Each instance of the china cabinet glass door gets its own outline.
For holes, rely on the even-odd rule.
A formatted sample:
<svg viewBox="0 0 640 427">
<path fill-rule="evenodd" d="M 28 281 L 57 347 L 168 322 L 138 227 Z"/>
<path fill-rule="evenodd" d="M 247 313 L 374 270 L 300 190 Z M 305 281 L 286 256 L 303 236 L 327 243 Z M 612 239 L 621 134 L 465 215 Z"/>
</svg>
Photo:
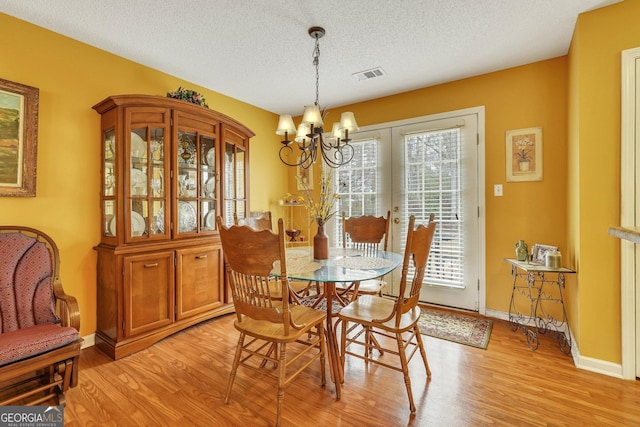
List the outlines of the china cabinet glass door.
<svg viewBox="0 0 640 427">
<path fill-rule="evenodd" d="M 103 205 L 102 209 L 103 213 L 103 234 L 112 237 L 116 237 L 116 224 L 117 220 L 116 211 L 117 180 L 116 169 L 116 149 L 115 132 L 113 128 L 103 132 L 103 139 L 102 143 L 103 149 L 103 182 L 102 195 Z"/>
<path fill-rule="evenodd" d="M 236 144 L 225 142 L 224 165 L 224 211 L 225 225 L 233 225 L 234 214 L 238 218 L 245 218 L 246 214 L 247 198 L 245 190 L 245 150 Z"/>
<path fill-rule="evenodd" d="M 177 136 L 177 231 L 178 235 L 188 234 L 215 230 L 216 206 L 216 186 L 217 174 L 215 137 L 196 132 L 178 131 Z"/>
<path fill-rule="evenodd" d="M 156 237 L 166 237 L 168 231 L 167 220 L 165 215 L 167 198 L 166 190 L 168 181 L 164 139 L 166 134 L 163 127 L 142 127 L 131 129 L 130 133 L 129 156 L 129 186 L 125 190 L 128 194 L 129 215 L 127 235 L 130 239 Z"/>
</svg>

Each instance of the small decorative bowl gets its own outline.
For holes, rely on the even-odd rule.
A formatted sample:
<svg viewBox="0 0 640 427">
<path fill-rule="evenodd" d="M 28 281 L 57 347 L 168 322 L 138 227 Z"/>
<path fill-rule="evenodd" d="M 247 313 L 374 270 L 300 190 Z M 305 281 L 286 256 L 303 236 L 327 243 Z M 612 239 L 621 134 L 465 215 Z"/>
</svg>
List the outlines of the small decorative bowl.
<svg viewBox="0 0 640 427">
<path fill-rule="evenodd" d="M 297 236 L 300 235 L 301 231 L 302 230 L 296 229 L 288 229 L 287 228 L 286 233 L 290 238 L 290 242 L 294 242 Z"/>
</svg>

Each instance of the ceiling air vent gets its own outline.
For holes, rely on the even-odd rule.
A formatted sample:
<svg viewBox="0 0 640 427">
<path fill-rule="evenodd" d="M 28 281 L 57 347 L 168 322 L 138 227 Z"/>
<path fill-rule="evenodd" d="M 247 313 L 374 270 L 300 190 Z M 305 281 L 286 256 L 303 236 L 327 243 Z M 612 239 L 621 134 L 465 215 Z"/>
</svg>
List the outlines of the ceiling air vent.
<svg viewBox="0 0 640 427">
<path fill-rule="evenodd" d="M 362 81 L 371 79 L 387 75 L 381 67 L 377 67 L 375 68 L 359 72 L 353 74 L 354 78 L 358 81 Z"/>
</svg>

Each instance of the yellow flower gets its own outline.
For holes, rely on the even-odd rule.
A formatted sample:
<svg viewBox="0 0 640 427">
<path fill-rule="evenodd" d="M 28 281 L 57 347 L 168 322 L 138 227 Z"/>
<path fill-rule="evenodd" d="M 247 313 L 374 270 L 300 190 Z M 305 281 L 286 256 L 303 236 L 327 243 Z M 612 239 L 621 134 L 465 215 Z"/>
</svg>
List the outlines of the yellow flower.
<svg viewBox="0 0 640 427">
<path fill-rule="evenodd" d="M 322 226 L 338 212 L 335 209 L 335 203 L 340 197 L 335 192 L 333 188 L 333 175 L 329 172 L 323 171 L 321 178 L 320 199 L 316 202 L 308 185 L 297 176 L 303 192 L 306 197 L 301 197 L 300 201 L 307 207 L 312 221 L 316 222 L 318 226 Z"/>
</svg>

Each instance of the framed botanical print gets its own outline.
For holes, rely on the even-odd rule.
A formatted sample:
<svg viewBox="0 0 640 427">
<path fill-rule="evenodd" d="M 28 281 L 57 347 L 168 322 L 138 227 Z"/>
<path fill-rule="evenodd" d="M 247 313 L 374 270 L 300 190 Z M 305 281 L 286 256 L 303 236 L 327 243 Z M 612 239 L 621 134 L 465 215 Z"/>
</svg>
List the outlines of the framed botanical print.
<svg viewBox="0 0 640 427">
<path fill-rule="evenodd" d="M 532 181 L 542 181 L 542 166 L 542 128 L 539 127 L 514 130 L 510 130 L 506 132 L 506 182 Z"/>
<path fill-rule="evenodd" d="M 557 251 L 558 247 L 554 246 L 547 245 L 535 244 L 532 249 L 531 262 L 533 264 L 541 265 L 545 265 L 545 258 L 547 253 L 552 253 Z"/>
<path fill-rule="evenodd" d="M 34 197 L 36 193 L 36 171 L 39 92 L 38 88 L 0 79 L 0 196 L 11 196 Z"/>
<path fill-rule="evenodd" d="M 313 164 L 305 168 L 301 166 L 301 165 L 297 167 L 297 190 L 313 190 Z M 297 160 L 300 162 L 300 159 Z"/>
</svg>

